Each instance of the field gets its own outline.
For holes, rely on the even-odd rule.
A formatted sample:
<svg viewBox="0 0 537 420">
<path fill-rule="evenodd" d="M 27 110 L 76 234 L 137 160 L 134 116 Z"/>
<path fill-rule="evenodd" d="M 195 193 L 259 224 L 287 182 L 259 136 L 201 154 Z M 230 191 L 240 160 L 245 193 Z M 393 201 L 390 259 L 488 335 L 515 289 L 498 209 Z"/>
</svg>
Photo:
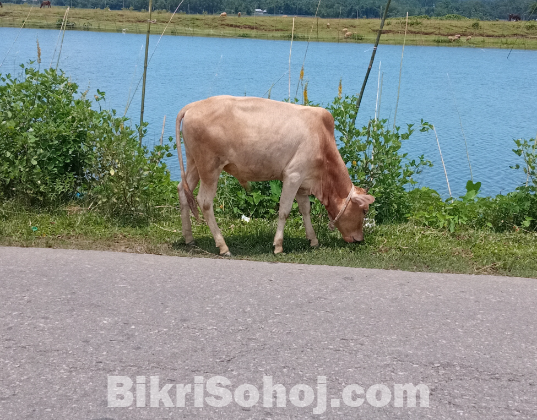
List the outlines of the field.
<svg viewBox="0 0 537 420">
<path fill-rule="evenodd" d="M 522 22 L 429 19 L 409 17 L 406 45 L 433 45 L 491 48 L 537 49 L 537 22 Z M 172 14 L 166 11 L 153 11 L 152 18 L 156 22 L 151 25 L 151 33 L 160 34 L 165 30 L 167 35 L 222 37 L 234 37 L 285 40 L 291 40 L 292 24 L 293 17 L 269 16 L 233 16 L 176 14 L 166 29 Z M 307 17 L 297 17 L 295 21 L 294 40 L 300 41 L 345 42 L 373 43 L 378 31 L 379 19 L 326 19 Z M 148 13 L 127 10 L 115 11 L 100 9 L 69 9 L 67 29 L 114 32 L 143 33 L 147 31 Z M 62 7 L 53 7 L 49 9 L 4 3 L 4 7 L 0 9 L 0 27 L 20 27 L 26 19 L 25 28 L 59 29 L 66 9 Z M 386 21 L 381 42 L 387 44 L 402 44 L 405 30 L 405 18 L 393 18 Z M 451 42 L 448 37 L 458 34 L 462 36 L 459 40 Z M 345 31 L 351 32 L 352 36 L 345 38 Z"/>
</svg>

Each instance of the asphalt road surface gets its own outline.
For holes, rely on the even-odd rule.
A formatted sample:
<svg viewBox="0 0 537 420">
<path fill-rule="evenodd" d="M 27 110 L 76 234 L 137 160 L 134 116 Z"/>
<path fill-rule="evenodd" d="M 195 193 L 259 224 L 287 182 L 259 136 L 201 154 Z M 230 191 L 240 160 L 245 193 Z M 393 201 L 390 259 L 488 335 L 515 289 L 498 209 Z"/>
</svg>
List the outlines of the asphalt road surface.
<svg viewBox="0 0 537 420">
<path fill-rule="evenodd" d="M 196 259 L 120 253 L 46 249 L 0 248 L 0 419 L 100 419 L 446 419 L 537 419 L 537 284 L 536 280 L 501 277 L 436 274 L 209 259 Z"/>
</svg>

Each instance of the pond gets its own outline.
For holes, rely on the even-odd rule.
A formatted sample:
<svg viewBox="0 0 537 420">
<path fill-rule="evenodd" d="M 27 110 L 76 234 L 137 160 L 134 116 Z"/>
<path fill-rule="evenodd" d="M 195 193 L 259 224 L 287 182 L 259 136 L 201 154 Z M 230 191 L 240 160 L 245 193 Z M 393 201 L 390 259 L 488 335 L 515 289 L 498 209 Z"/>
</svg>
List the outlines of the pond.
<svg viewBox="0 0 537 420">
<path fill-rule="evenodd" d="M 492 49 L 406 46 L 405 50 L 397 121 L 397 125 L 418 124 L 422 118 L 436 127 L 452 191 L 456 195 L 463 194 L 465 185 L 470 176 L 464 138 L 467 142 L 474 180 L 483 182 L 482 193 L 487 195 L 510 192 L 525 179 L 524 173 L 508 168 L 520 160 L 512 151 L 514 138 L 533 138 L 537 132 L 537 83 L 537 51 Z M 149 122 L 148 145 L 157 143 L 160 136 L 163 118 L 166 114 L 165 137 L 174 135 L 175 116 L 185 104 L 211 96 L 223 94 L 267 97 L 269 88 L 272 99 L 281 100 L 289 96 L 289 42 L 248 39 L 231 39 L 152 35 L 150 39 L 150 63 L 148 69 L 144 120 Z M 84 92 L 88 87 L 92 95 L 99 89 L 106 92 L 106 106 L 123 113 L 130 96 L 134 96 L 127 113 L 134 123 L 139 123 L 141 85 L 135 90 L 142 75 L 145 35 L 132 34 L 68 31 L 65 35 L 59 65 Z M 372 45 L 351 43 L 316 43 L 294 42 L 291 61 L 291 95 L 295 95 L 303 61 L 310 100 L 326 105 L 337 95 L 339 81 L 342 80 L 344 95 L 359 92 L 371 55 Z M 358 117 L 360 126 L 375 115 L 379 69 L 382 75 L 382 93 L 380 103 L 380 117 L 394 121 L 402 46 L 380 45 Z M 0 62 L 6 58 L 0 72 L 18 74 L 18 65 L 37 58 L 36 41 L 38 37 L 42 52 L 42 66 L 56 65 L 57 52 L 52 62 L 59 31 L 30 29 L 0 28 Z M 447 197 L 447 186 L 434 133 L 415 133 L 404 147 L 412 158 L 422 154 L 434 163 L 434 167 L 426 170 L 419 178 L 419 185 L 432 187 Z M 180 178 L 176 157 L 168 161 L 174 179 Z"/>
</svg>

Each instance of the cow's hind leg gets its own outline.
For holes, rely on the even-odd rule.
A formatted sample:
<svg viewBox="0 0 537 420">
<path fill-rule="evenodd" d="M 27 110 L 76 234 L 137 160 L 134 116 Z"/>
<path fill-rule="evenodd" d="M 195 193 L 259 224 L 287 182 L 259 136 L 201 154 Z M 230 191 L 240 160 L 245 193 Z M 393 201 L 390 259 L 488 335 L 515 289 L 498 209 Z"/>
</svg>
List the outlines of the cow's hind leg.
<svg viewBox="0 0 537 420">
<path fill-rule="evenodd" d="M 278 225 L 274 241 L 274 253 L 277 254 L 283 252 L 283 236 L 285 223 L 291 211 L 293 202 L 302 181 L 301 176 L 297 174 L 293 174 L 286 177 L 283 181 L 282 194 L 281 193 L 279 213 Z"/>
<path fill-rule="evenodd" d="M 201 182 L 199 192 L 197 198 L 199 205 L 201 208 L 206 221 L 214 238 L 216 247 L 218 247 L 220 251 L 220 255 L 227 256 L 231 256 L 231 255 L 215 219 L 213 205 L 216 193 L 219 173 L 217 173 L 214 179 L 202 179 Z"/>
<path fill-rule="evenodd" d="M 190 216 L 190 210 L 187 198 L 183 188 L 182 187 L 182 180 L 178 187 L 178 192 L 181 211 L 182 231 L 186 244 L 193 244 L 194 240 L 192 232 L 192 228 Z M 191 191 L 194 191 L 199 181 L 199 174 L 194 162 L 187 159 L 187 164 L 188 164 L 186 177 L 188 185 Z"/>
<path fill-rule="evenodd" d="M 314 247 L 318 246 L 318 241 L 311 222 L 310 211 L 310 200 L 308 195 L 296 194 L 296 200 L 298 204 L 299 210 L 303 218 L 303 221 L 306 233 L 306 237 L 310 242 L 310 246 Z"/>
</svg>

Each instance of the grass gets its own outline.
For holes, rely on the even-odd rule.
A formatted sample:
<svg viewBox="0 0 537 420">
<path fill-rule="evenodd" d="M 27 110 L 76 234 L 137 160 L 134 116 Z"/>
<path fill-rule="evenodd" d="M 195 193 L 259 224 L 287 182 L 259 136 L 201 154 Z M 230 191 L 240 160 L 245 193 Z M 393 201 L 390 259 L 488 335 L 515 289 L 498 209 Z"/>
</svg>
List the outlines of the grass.
<svg viewBox="0 0 537 420">
<path fill-rule="evenodd" d="M 537 26 L 535 22 L 479 21 L 469 20 L 455 21 L 431 19 L 419 19 L 410 17 L 406 44 L 411 45 L 429 45 L 506 48 L 537 49 Z M 292 17 L 250 16 L 237 17 L 229 15 L 223 18 L 218 15 L 188 15 L 180 13 L 175 15 L 167 30 L 167 35 L 258 38 L 265 39 L 291 40 Z M 306 41 L 311 35 L 311 41 L 374 43 L 379 25 L 379 19 L 318 19 L 311 17 L 295 18 L 295 30 L 294 41 Z M 145 33 L 147 26 L 147 13 L 127 10 L 115 11 L 100 9 L 70 9 L 68 17 L 69 29 L 114 32 Z M 29 16 L 25 26 L 31 28 L 59 29 L 58 21 L 62 19 L 65 12 L 65 7 L 56 7 L 41 9 L 34 7 Z M 20 27 L 28 14 L 30 6 L 5 3 L 0 12 L 0 27 Z M 405 18 L 393 18 L 386 21 L 381 42 L 385 44 L 402 44 L 404 38 Z M 157 21 L 152 26 L 152 34 L 161 34 L 172 14 L 165 11 L 155 11 L 151 17 Z M 450 42 L 448 36 L 461 34 L 461 40 Z M 344 39 L 344 27 L 354 34 L 351 38 Z M 472 40 L 466 41 L 466 36 L 471 36 Z"/>
<path fill-rule="evenodd" d="M 314 218 L 314 227 L 319 237 L 320 247 L 315 249 L 310 248 L 300 218 L 290 218 L 286 226 L 284 244 L 285 255 L 273 256 L 272 242 L 276 227 L 276 220 L 252 220 L 248 223 L 239 220 L 219 219 L 218 223 L 235 258 L 257 261 L 329 265 L 427 272 L 505 275 L 537 278 L 537 233 L 525 232 L 521 229 L 516 232 L 502 233 L 469 230 L 453 233 L 409 224 L 381 225 L 366 233 L 365 245 L 345 244 L 337 231 L 331 233 L 327 228 L 327 220 L 324 216 Z M 186 246 L 182 237 L 179 211 L 174 208 L 164 208 L 157 218 L 128 223 L 108 218 L 96 213 L 73 206 L 55 210 L 39 211 L 22 211 L 14 203 L 4 203 L 0 208 L 0 245 L 7 246 L 38 247 L 101 250 L 179 256 L 219 258 L 213 239 L 206 224 L 193 223 L 194 236 L 197 242 L 195 247 Z"/>
</svg>

